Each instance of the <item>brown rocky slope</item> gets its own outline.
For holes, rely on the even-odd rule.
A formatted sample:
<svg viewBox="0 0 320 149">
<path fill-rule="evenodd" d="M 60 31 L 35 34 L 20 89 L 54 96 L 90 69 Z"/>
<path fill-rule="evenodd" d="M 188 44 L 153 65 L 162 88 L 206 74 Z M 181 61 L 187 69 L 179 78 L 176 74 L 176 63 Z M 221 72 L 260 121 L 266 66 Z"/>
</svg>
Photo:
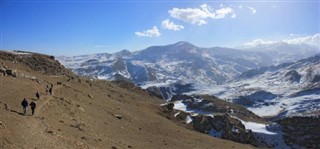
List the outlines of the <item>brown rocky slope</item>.
<svg viewBox="0 0 320 149">
<path fill-rule="evenodd" d="M 21 52 L 15 53 L 0 51 L 0 68 L 8 70 L 14 70 L 16 73 L 16 77 L 9 75 L 4 76 L 0 74 L 0 148 L 114 148 L 221 148 L 254 148 L 251 146 L 237 143 L 230 141 L 214 138 L 207 135 L 186 128 L 178 124 L 173 122 L 162 115 L 159 106 L 163 100 L 151 96 L 142 90 L 128 87 L 120 87 L 118 83 L 114 83 L 100 80 L 92 80 L 85 78 L 80 78 L 76 76 L 62 66 L 52 57 L 39 54 L 27 53 Z M 37 103 L 36 114 L 31 116 L 30 106 L 25 117 L 22 113 L 21 101 L 25 96 L 30 104 L 32 100 Z M 45 86 L 53 84 L 53 95 L 46 95 Z M 38 89 L 41 94 L 40 100 L 36 100 L 35 94 Z"/>
</svg>

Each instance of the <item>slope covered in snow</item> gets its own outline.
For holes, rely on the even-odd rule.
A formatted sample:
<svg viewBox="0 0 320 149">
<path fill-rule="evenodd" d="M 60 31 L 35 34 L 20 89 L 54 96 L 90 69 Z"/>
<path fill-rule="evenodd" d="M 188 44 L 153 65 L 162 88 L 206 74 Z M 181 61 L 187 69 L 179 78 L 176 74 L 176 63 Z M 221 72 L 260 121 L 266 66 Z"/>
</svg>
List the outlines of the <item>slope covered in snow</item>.
<svg viewBox="0 0 320 149">
<path fill-rule="evenodd" d="M 230 103 L 224 101 L 224 102 L 220 99 L 213 97 L 206 96 L 202 97 L 186 96 L 177 96 L 172 99 L 172 103 L 174 104 L 173 108 L 179 111 L 173 117 L 178 117 L 183 112 L 189 114 L 185 118 L 186 123 L 191 124 L 197 130 L 201 132 L 209 134 L 211 136 L 220 138 L 229 139 L 236 141 L 244 141 L 259 147 L 286 148 L 290 148 L 284 141 L 283 136 L 280 125 L 276 123 L 271 123 L 261 120 L 253 114 L 249 112 L 245 109 L 240 106 Z M 252 133 L 254 139 L 249 139 Z M 237 136 L 237 139 L 236 139 L 231 136 Z M 227 124 L 220 124 L 225 123 Z"/>
<path fill-rule="evenodd" d="M 289 116 L 299 115 L 302 116 L 311 115 L 316 112 L 320 111 L 320 66 L 320 56 L 319 55 L 293 63 L 289 63 L 282 65 L 261 68 L 242 73 L 237 80 L 228 83 L 221 86 L 195 86 L 196 90 L 188 93 L 189 94 L 213 94 L 219 97 L 245 106 L 250 110 L 260 116 L 271 117 L 278 116 L 279 118 Z"/>
</svg>

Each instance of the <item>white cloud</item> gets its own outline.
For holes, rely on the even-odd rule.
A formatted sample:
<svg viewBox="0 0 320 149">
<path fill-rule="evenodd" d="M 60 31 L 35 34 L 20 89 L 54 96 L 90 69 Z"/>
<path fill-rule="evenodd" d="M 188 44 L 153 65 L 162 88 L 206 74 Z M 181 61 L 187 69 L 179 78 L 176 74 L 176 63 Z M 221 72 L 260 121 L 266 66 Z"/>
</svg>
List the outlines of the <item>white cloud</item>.
<svg viewBox="0 0 320 149">
<path fill-rule="evenodd" d="M 170 22 L 170 21 L 171 20 L 167 19 L 163 21 L 162 22 L 162 28 L 175 31 L 179 31 L 185 28 L 183 27 L 185 26 L 175 24 L 174 22 Z"/>
<path fill-rule="evenodd" d="M 274 44 L 272 43 L 282 42 L 290 44 L 306 44 L 312 46 L 316 46 L 320 48 L 320 33 L 317 33 L 317 34 L 306 36 L 299 36 L 296 34 L 291 34 L 290 33 L 289 38 L 281 40 L 282 41 L 269 41 L 261 39 L 256 39 L 252 41 L 245 43 L 243 46 L 247 48 L 250 47 L 254 47 L 259 45 Z"/>
<path fill-rule="evenodd" d="M 239 5 L 238 8 L 241 9 L 243 8 L 243 5 Z"/>
<path fill-rule="evenodd" d="M 252 14 L 255 14 L 256 13 L 256 9 L 252 7 L 248 6 L 248 9 L 250 9 Z"/>
<path fill-rule="evenodd" d="M 181 20 L 188 23 L 200 25 L 207 24 L 207 19 L 220 19 L 224 18 L 228 15 L 229 15 L 233 18 L 237 17 L 233 9 L 229 7 L 222 7 L 218 9 L 215 10 L 210 6 L 206 4 L 204 4 L 199 7 L 201 8 L 174 8 L 168 11 L 171 17 Z"/>
<path fill-rule="evenodd" d="M 157 26 L 153 26 L 153 28 L 142 32 L 135 32 L 135 34 L 139 37 L 159 37 L 161 34 L 158 29 Z"/>
<path fill-rule="evenodd" d="M 301 36 L 293 38 L 283 40 L 283 42 L 285 42 L 291 44 L 306 44 L 314 46 L 320 46 L 320 33 L 315 34 L 310 36 Z M 295 35 L 290 34 L 291 37 L 294 37 Z"/>
<path fill-rule="evenodd" d="M 243 45 L 246 47 L 254 47 L 258 45 L 271 44 L 276 42 L 270 41 L 259 39 L 255 39 L 255 40 L 248 42 Z"/>
<path fill-rule="evenodd" d="M 216 15 L 211 18 L 221 19 L 219 18 L 224 18 L 226 15 L 231 14 L 232 14 L 232 15 L 236 13 L 233 13 L 233 9 L 229 7 L 224 7 L 226 8 L 222 8 L 215 11 L 216 13 Z"/>
</svg>

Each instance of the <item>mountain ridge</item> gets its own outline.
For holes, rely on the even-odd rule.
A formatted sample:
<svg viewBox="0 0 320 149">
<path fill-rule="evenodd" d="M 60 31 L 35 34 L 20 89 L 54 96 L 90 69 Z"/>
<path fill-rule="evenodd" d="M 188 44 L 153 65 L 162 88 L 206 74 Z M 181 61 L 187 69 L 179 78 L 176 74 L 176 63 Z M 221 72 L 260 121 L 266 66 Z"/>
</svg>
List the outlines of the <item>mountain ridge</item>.
<svg viewBox="0 0 320 149">
<path fill-rule="evenodd" d="M 115 74 L 119 74 L 137 84 L 138 84 L 148 81 L 154 81 L 163 82 L 177 79 L 186 81 L 186 83 L 195 82 L 193 81 L 214 84 L 221 84 L 226 81 L 231 79 L 236 76 L 245 71 L 259 67 L 266 66 L 277 63 L 280 61 L 284 61 L 282 57 L 278 59 L 275 57 L 262 52 L 252 52 L 228 48 L 217 47 L 211 48 L 200 48 L 188 42 L 182 41 L 173 44 L 162 46 L 152 46 L 142 50 L 133 52 L 127 51 L 118 52 L 111 54 L 104 53 L 104 54 L 85 55 L 72 57 L 57 57 L 59 61 L 79 75 L 112 80 Z M 123 69 L 120 70 L 114 66 L 114 63 L 118 63 L 119 57 L 127 70 Z M 312 55 L 309 51 L 304 55 L 295 53 L 293 55 L 298 55 L 301 58 Z M 297 56 L 295 56 L 293 59 L 297 59 Z M 87 70 L 92 73 L 86 73 Z"/>
</svg>

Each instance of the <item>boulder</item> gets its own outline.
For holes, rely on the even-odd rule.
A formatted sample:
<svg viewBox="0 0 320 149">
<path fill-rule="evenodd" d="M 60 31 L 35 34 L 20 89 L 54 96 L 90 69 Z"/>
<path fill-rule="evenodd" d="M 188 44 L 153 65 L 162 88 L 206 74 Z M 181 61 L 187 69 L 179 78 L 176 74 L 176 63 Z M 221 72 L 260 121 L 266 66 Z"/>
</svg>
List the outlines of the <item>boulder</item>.
<svg viewBox="0 0 320 149">
<path fill-rule="evenodd" d="M 189 114 L 183 111 L 180 111 L 179 114 L 176 115 L 176 117 L 177 119 L 183 121 L 181 120 L 186 120 L 188 115 L 189 115 Z"/>
<path fill-rule="evenodd" d="M 82 107 L 78 107 L 78 108 L 80 111 L 85 112 L 84 108 Z"/>
<path fill-rule="evenodd" d="M 6 69 L 4 68 L 0 68 L 0 75 L 6 76 Z"/>
<path fill-rule="evenodd" d="M 296 70 L 292 70 L 290 71 L 285 74 L 285 78 L 289 81 L 291 82 L 295 82 L 299 83 L 301 78 L 301 76 Z"/>
<path fill-rule="evenodd" d="M 91 99 L 93 99 L 93 96 L 89 94 L 88 93 L 88 97 Z"/>
<path fill-rule="evenodd" d="M 5 108 L 5 110 L 10 111 L 10 106 L 8 104 L 4 104 Z"/>
<path fill-rule="evenodd" d="M 6 74 L 12 76 L 13 77 L 17 77 L 17 71 L 16 70 L 8 69 L 6 70 Z"/>
<path fill-rule="evenodd" d="M 116 118 L 121 119 L 122 119 L 122 115 L 114 115 Z"/>
<path fill-rule="evenodd" d="M 0 120 L 0 125 L 1 127 L 0 128 L 6 128 L 6 127 Z"/>
<path fill-rule="evenodd" d="M 149 95 L 157 97 L 161 99 L 163 99 L 162 93 L 161 92 L 159 88 L 154 86 L 150 87 L 149 86 L 146 90 L 149 94 Z"/>
<path fill-rule="evenodd" d="M 50 134 L 53 134 L 54 136 L 55 132 L 53 129 L 47 129 L 46 132 Z"/>
<path fill-rule="evenodd" d="M 238 120 L 231 117 L 227 115 L 217 115 L 213 117 L 209 116 L 199 115 L 194 117 L 193 118 L 192 124 L 194 128 L 194 129 L 200 132 L 209 134 L 208 133 L 212 130 L 222 132 L 221 138 L 247 144 L 251 144 L 255 146 L 259 145 L 254 137 L 254 135 L 251 131 L 247 131 L 242 123 Z"/>
<path fill-rule="evenodd" d="M 161 107 L 164 112 L 172 112 L 174 107 L 174 103 L 168 103 L 161 106 Z"/>
<path fill-rule="evenodd" d="M 203 133 L 209 133 L 212 128 L 211 124 L 210 124 L 213 118 L 208 116 L 200 115 L 199 115 L 194 118 L 193 119 L 192 124 L 194 128 L 195 129 L 200 132 Z"/>
</svg>

